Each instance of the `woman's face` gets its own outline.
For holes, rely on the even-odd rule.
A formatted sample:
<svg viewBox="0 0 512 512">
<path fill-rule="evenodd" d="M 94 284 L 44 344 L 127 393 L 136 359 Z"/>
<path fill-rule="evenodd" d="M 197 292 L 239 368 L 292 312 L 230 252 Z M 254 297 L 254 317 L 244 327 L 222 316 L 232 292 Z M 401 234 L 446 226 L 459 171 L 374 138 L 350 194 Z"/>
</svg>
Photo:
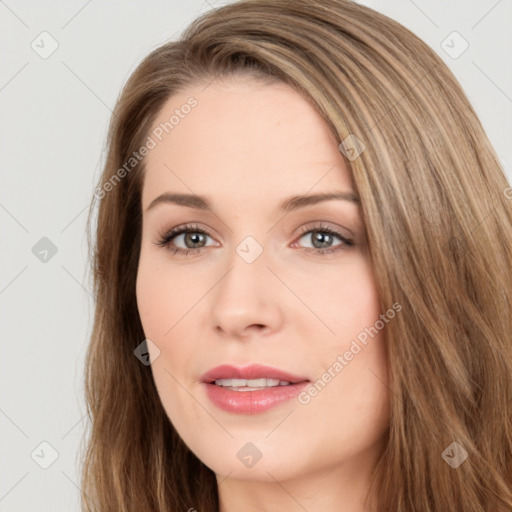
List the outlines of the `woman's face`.
<svg viewBox="0 0 512 512">
<path fill-rule="evenodd" d="M 173 426 L 192 451 L 218 475 L 243 480 L 280 481 L 334 471 L 359 483 L 380 453 L 389 418 L 386 357 L 378 297 L 365 239 L 365 231 L 351 178 L 335 140 L 324 121 L 300 95 L 284 84 L 263 85 L 249 78 L 238 78 L 191 88 L 170 98 L 156 119 L 151 136 L 156 145 L 148 153 L 142 197 L 143 232 L 136 291 L 140 316 L 152 359 L 151 368 L 162 404 Z M 167 237 L 167 245 L 158 245 L 170 230 L 188 225 L 190 232 Z M 322 200 L 317 195 L 340 193 L 341 197 Z M 216 383 L 211 379 L 250 379 Z M 224 364 L 235 368 L 212 370 Z M 170 200 L 177 193 L 185 197 Z"/>
</svg>

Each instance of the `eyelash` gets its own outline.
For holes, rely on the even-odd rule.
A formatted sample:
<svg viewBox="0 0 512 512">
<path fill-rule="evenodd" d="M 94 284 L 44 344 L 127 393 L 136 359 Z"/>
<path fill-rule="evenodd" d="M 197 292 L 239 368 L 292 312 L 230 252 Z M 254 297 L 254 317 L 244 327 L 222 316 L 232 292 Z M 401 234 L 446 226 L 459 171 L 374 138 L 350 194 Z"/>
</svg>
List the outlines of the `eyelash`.
<svg viewBox="0 0 512 512">
<path fill-rule="evenodd" d="M 181 234 L 198 233 L 214 238 L 208 232 L 196 225 L 187 224 L 178 226 L 174 228 L 162 235 L 156 245 L 164 247 L 174 254 L 181 254 L 185 256 L 191 253 L 196 253 L 205 247 L 189 249 L 173 248 L 169 245 L 172 240 Z M 323 255 L 338 251 L 354 245 L 353 241 L 347 238 L 335 230 L 321 224 L 316 226 L 301 228 L 299 240 L 306 234 L 316 231 L 329 234 L 338 237 L 343 243 L 333 248 L 319 249 L 308 247 L 303 248 L 306 252 L 310 252 Z"/>
</svg>

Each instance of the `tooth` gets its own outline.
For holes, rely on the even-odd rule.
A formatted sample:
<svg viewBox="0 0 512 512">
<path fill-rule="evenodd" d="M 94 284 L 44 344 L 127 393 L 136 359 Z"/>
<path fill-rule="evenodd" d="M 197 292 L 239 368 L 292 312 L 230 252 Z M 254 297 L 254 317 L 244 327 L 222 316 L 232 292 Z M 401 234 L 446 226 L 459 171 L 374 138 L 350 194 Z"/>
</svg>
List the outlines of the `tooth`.
<svg viewBox="0 0 512 512">
<path fill-rule="evenodd" d="M 262 378 L 258 379 L 251 379 L 247 380 L 247 384 L 246 385 L 250 387 L 271 387 L 279 385 L 279 380 L 275 379 Z"/>
<path fill-rule="evenodd" d="M 216 381 L 215 379 L 215 384 L 219 386 L 230 386 L 231 384 L 231 379 L 217 379 Z"/>
<path fill-rule="evenodd" d="M 246 382 L 246 386 L 251 387 L 266 387 L 267 385 L 267 379 L 265 378 L 261 378 L 259 379 L 248 379 Z"/>
<path fill-rule="evenodd" d="M 215 384 L 219 386 L 226 387 L 247 388 L 246 390 L 257 388 L 271 387 L 275 387 L 281 385 L 288 385 L 291 383 L 287 381 L 281 381 L 277 379 L 263 378 L 257 379 L 219 379 L 215 380 Z"/>
<path fill-rule="evenodd" d="M 244 379 L 217 379 L 214 384 L 225 387 L 238 386 L 245 386 L 246 384 L 246 380 Z"/>
</svg>

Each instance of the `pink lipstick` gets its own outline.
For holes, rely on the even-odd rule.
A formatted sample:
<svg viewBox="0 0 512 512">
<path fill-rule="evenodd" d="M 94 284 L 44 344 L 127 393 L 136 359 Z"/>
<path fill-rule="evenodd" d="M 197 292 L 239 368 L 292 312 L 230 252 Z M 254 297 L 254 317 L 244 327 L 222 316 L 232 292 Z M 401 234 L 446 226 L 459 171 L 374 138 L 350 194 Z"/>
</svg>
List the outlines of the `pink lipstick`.
<svg viewBox="0 0 512 512">
<path fill-rule="evenodd" d="M 292 399 L 304 389 L 310 381 L 305 377 L 300 377 L 278 369 L 263 365 L 252 365 L 242 368 L 226 365 L 221 365 L 210 370 L 200 378 L 205 387 L 207 395 L 214 404 L 225 411 L 242 414 L 255 414 L 263 412 L 282 403 Z"/>
</svg>

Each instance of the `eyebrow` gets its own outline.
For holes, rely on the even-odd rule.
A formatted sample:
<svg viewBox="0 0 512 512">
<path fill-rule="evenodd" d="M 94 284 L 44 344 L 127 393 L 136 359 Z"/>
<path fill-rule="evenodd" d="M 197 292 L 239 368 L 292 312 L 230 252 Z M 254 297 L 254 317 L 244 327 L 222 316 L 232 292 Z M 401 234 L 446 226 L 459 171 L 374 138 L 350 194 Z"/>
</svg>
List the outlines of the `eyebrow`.
<svg viewBox="0 0 512 512">
<path fill-rule="evenodd" d="M 350 192 L 334 191 L 336 192 L 327 192 L 310 195 L 303 195 L 290 197 L 280 204 L 280 210 L 284 212 L 289 212 L 293 210 L 328 200 L 342 200 L 354 203 L 359 203 L 359 199 L 354 193 Z M 193 194 L 168 193 L 156 197 L 145 210 L 148 211 L 160 204 L 168 203 L 200 210 L 211 210 L 211 202 L 205 197 Z"/>
</svg>

